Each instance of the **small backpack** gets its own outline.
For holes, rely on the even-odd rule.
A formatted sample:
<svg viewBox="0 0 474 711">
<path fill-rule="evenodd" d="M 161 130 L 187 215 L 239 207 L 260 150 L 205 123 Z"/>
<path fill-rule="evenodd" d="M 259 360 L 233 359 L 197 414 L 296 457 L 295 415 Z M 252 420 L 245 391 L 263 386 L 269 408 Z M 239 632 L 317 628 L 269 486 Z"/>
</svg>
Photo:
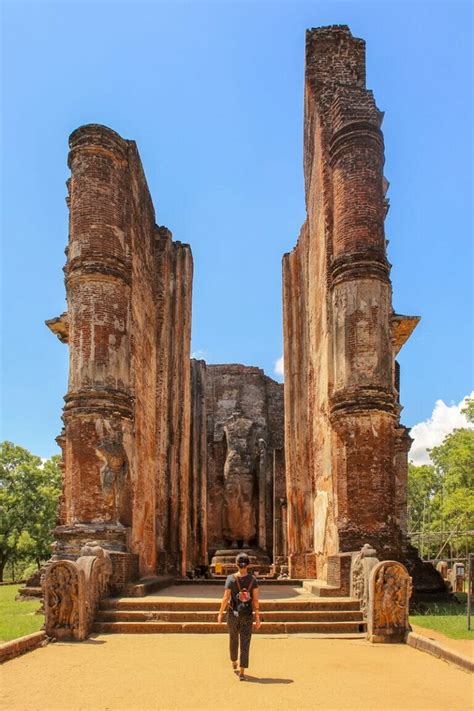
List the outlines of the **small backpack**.
<svg viewBox="0 0 474 711">
<path fill-rule="evenodd" d="M 236 596 L 236 600 L 237 610 L 234 609 L 234 615 L 241 617 L 247 617 L 252 615 L 252 601 L 251 590 L 256 579 L 253 576 L 248 588 L 241 588 L 239 578 L 238 576 L 234 576 L 234 579 L 237 584 L 239 591 Z"/>
</svg>

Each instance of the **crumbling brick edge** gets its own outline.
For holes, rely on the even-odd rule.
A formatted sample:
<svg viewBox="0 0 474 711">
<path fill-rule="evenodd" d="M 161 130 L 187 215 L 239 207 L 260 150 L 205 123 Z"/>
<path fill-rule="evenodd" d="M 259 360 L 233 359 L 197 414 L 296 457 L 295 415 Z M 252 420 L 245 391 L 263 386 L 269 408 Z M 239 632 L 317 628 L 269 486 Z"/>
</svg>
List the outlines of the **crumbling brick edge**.
<svg viewBox="0 0 474 711">
<path fill-rule="evenodd" d="M 34 633 L 11 640 L 0 645 L 0 664 L 20 656 L 39 647 L 44 646 L 48 643 L 49 639 L 44 631 L 40 631 L 35 633 Z"/>
<path fill-rule="evenodd" d="M 413 648 L 426 652 L 447 662 L 451 663 L 469 672 L 474 672 L 474 661 L 466 656 L 448 649 L 438 642 L 430 639 L 417 633 L 409 632 L 406 638 L 406 643 Z"/>
</svg>

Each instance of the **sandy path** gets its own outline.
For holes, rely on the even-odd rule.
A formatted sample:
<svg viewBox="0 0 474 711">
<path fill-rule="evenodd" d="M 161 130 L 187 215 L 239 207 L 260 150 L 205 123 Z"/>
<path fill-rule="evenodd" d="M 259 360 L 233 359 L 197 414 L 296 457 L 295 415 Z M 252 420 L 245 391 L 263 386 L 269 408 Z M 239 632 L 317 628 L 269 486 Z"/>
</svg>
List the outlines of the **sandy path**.
<svg viewBox="0 0 474 711">
<path fill-rule="evenodd" d="M 472 676 L 436 658 L 403 645 L 372 645 L 364 640 L 340 640 L 287 637 L 256 636 L 252 639 L 250 678 L 244 685 L 232 672 L 227 657 L 227 640 L 226 636 L 198 635 L 98 635 L 82 644 L 53 644 L 7 663 L 0 669 L 1 696 L 0 708 L 10 711 L 56 710 L 67 711 L 196 710 L 259 709 L 275 711 L 307 709 L 342 710 L 464 711 L 472 705 Z"/>
</svg>

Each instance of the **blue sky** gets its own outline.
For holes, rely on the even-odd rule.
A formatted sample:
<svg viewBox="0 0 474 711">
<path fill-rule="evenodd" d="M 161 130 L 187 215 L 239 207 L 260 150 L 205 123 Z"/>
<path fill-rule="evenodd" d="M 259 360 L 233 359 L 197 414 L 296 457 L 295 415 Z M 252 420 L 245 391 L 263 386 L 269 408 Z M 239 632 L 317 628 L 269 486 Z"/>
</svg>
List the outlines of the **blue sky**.
<svg viewBox="0 0 474 711">
<path fill-rule="evenodd" d="M 258 365 L 271 375 L 282 350 L 281 305 L 281 256 L 294 246 L 304 215 L 302 151 L 304 40 L 307 27 L 343 23 L 367 42 L 367 83 L 385 117 L 386 167 L 391 207 L 386 223 L 396 311 L 424 318 L 401 354 L 403 419 L 409 427 L 429 417 L 438 399 L 457 404 L 473 387 L 472 195 L 472 7 L 470 2 L 284 2 L 116 2 L 112 0 L 50 3 L 2 1 L 2 239 L 2 439 L 8 438 L 45 457 L 57 451 L 54 439 L 61 427 L 60 415 L 67 384 L 67 350 L 45 327 L 43 322 L 65 310 L 62 271 L 67 235 L 66 187 L 67 135 L 82 123 L 101 122 L 137 142 L 160 224 L 168 225 L 175 238 L 191 244 L 194 256 L 193 347 L 210 362 L 239 362 Z"/>
</svg>

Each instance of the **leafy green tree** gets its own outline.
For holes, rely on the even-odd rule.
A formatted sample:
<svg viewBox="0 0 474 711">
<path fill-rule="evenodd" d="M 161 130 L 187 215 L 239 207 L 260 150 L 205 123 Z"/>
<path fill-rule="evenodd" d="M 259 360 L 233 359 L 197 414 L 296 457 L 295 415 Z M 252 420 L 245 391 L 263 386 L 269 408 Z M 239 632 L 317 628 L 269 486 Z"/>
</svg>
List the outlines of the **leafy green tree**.
<svg viewBox="0 0 474 711">
<path fill-rule="evenodd" d="M 408 483 L 408 499 L 409 531 L 418 531 L 423 522 L 430 520 L 433 516 L 433 503 L 440 488 L 441 482 L 433 465 L 425 465 L 417 466 L 409 462 Z"/>
<path fill-rule="evenodd" d="M 441 478 L 433 465 L 423 465 L 419 466 L 409 463 L 408 476 L 408 529 L 411 533 L 423 531 L 423 537 L 416 537 L 415 542 L 418 546 L 422 555 L 436 555 L 436 540 L 428 534 L 437 529 L 437 523 L 439 519 L 440 500 L 439 495 L 442 485 Z"/>
<path fill-rule="evenodd" d="M 54 526 L 61 485 L 61 475 L 59 467 L 59 457 L 54 457 L 43 464 L 40 458 L 32 454 L 27 450 L 10 442 L 2 442 L 0 446 L 0 581 L 3 580 L 3 574 L 6 563 L 22 559 L 33 559 L 38 565 L 48 557 L 51 541 L 51 530 Z"/>
<path fill-rule="evenodd" d="M 468 534 L 463 536 L 462 531 L 474 530 L 474 429 L 460 428 L 445 437 L 442 444 L 430 450 L 430 455 L 437 473 L 441 481 L 441 489 L 438 495 L 440 503 L 439 508 L 440 517 L 444 530 L 459 531 L 461 534 L 453 534 L 453 541 L 458 549 L 462 549 L 467 545 L 472 547 L 474 543 L 474 536 Z"/>
<path fill-rule="evenodd" d="M 424 532 L 415 541 L 425 556 L 435 557 L 439 554 L 443 543 L 447 543 L 454 554 L 465 553 L 466 547 L 472 550 L 474 546 L 474 535 L 462 532 L 474 530 L 474 429 L 466 427 L 455 430 L 446 436 L 441 444 L 428 451 L 433 464 L 420 466 L 409 464 L 408 491 L 409 531 Z M 462 411 L 469 422 L 474 422 L 474 399 L 468 398 Z"/>
<path fill-rule="evenodd" d="M 465 416 L 469 423 L 474 423 L 474 399 L 472 398 L 466 398 L 466 403 L 464 407 L 461 411 Z"/>
</svg>

